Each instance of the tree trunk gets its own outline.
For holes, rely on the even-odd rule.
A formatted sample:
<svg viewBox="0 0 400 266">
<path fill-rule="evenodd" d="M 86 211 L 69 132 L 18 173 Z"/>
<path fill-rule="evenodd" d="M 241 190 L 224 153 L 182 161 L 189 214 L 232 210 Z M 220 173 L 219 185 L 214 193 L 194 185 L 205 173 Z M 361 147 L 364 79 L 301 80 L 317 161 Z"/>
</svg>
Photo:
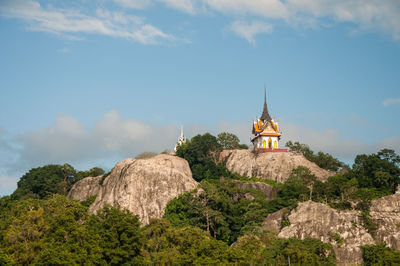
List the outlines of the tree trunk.
<svg viewBox="0 0 400 266">
<path fill-rule="evenodd" d="M 206 219 L 207 229 L 207 233 L 210 234 L 210 230 L 209 215 L 207 210 L 206 212 Z"/>
</svg>

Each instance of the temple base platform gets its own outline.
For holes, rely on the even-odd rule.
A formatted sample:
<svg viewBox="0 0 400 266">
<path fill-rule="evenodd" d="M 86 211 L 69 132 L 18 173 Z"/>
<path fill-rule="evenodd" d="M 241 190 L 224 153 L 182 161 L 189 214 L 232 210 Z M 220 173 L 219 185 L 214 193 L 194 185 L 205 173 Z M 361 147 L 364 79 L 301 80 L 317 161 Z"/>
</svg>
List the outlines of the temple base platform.
<svg viewBox="0 0 400 266">
<path fill-rule="evenodd" d="M 288 149 L 280 149 L 264 148 L 257 148 L 259 149 L 254 149 L 253 152 L 258 153 L 273 152 L 288 152 Z"/>
</svg>

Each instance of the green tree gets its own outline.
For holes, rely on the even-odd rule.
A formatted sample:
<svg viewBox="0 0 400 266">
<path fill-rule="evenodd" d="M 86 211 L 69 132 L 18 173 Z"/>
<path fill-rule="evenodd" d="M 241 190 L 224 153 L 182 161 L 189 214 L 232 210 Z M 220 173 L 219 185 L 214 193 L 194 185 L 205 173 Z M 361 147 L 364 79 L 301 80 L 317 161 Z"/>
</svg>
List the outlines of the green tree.
<svg viewBox="0 0 400 266">
<path fill-rule="evenodd" d="M 31 199 L 18 201 L 14 201 L 2 209 L 3 214 L 0 218 L 1 235 L 3 250 L 17 265 L 40 264 L 46 264 L 55 265 L 66 264 L 73 265 L 86 263 L 99 264 L 101 261 L 101 250 L 99 247 L 98 236 L 89 233 L 83 222 L 87 220 L 88 215 L 87 208 L 83 206 L 77 201 L 71 201 L 60 195 L 56 195 L 46 200 Z"/>
<path fill-rule="evenodd" d="M 246 234 L 254 232 L 268 214 L 289 205 L 287 201 L 280 199 L 272 201 L 266 201 L 263 192 L 252 189 L 239 189 L 236 182 L 228 179 L 212 180 L 211 181 L 203 180 L 200 184 L 199 190 L 184 194 L 173 200 L 168 203 L 166 209 L 164 217 L 170 221 L 174 226 L 195 226 L 201 228 L 214 238 L 230 243 L 234 243 L 240 235 Z"/>
<path fill-rule="evenodd" d="M 127 211 L 122 211 L 114 207 L 105 206 L 104 208 L 98 211 L 96 215 L 91 216 L 87 223 L 87 228 L 92 235 L 98 235 L 100 238 L 99 244 L 101 249 L 102 259 L 109 265 L 113 265 L 134 264 L 138 265 L 143 263 L 143 258 L 141 255 L 141 250 L 145 243 L 144 232 L 140 225 L 138 217 Z"/>
<path fill-rule="evenodd" d="M 357 155 L 355 159 L 352 171 L 353 176 L 357 179 L 359 187 L 362 188 L 376 188 L 381 191 L 387 194 L 391 194 L 395 192 L 397 187 L 399 183 L 400 175 L 400 171 L 399 164 L 400 158 L 393 150 L 383 149 L 378 154 L 364 155 Z"/>
<path fill-rule="evenodd" d="M 305 157 L 307 159 L 315 163 L 320 167 L 324 169 L 337 172 L 337 171 L 342 168 L 346 166 L 345 165 L 337 159 L 335 158 L 331 155 L 327 153 L 319 152 L 315 155 L 308 145 L 297 142 L 288 141 L 285 145 L 291 151 L 298 152 L 302 153 Z"/>
<path fill-rule="evenodd" d="M 173 227 L 167 220 L 161 219 L 157 220 L 154 218 L 146 228 L 146 232 L 147 244 L 145 249 L 147 262 L 151 263 L 153 265 L 217 265 L 221 264 L 224 265 L 229 262 L 229 248 L 227 244 L 221 241 L 216 240 L 212 238 L 203 231 L 195 227 L 187 226 L 180 228 Z"/>
<path fill-rule="evenodd" d="M 365 245 L 361 247 L 363 254 L 363 256 L 364 264 L 368 266 L 371 265 L 400 265 L 400 251 L 398 251 L 391 249 L 387 247 L 383 244 L 380 244 L 376 245 Z"/>
<path fill-rule="evenodd" d="M 76 174 L 76 175 L 77 180 L 84 179 L 82 178 L 89 177 L 94 177 L 102 175 L 106 174 L 105 173 L 105 172 L 102 168 L 96 167 L 93 168 L 87 171 L 78 171 Z"/>
<path fill-rule="evenodd" d="M 75 179 L 76 171 L 72 166 L 68 164 L 62 165 L 46 165 L 42 167 L 34 168 L 24 175 L 18 182 L 17 188 L 11 196 L 14 199 L 28 198 L 31 197 L 36 198 L 43 199 L 53 194 L 59 194 L 66 195 L 69 190 L 74 182 L 76 182 L 76 177 Z"/>
<path fill-rule="evenodd" d="M 290 151 L 299 152 L 303 154 L 307 159 L 312 160 L 314 155 L 313 151 L 310 149 L 308 145 L 297 142 L 288 141 L 285 145 Z"/>
<path fill-rule="evenodd" d="M 238 240 L 235 244 L 231 246 L 231 256 L 234 257 L 237 263 L 248 265 L 250 261 L 256 265 L 331 265 L 336 265 L 336 259 L 333 247 L 329 244 L 321 242 L 320 240 L 309 238 L 302 240 L 294 238 L 284 239 L 278 238 L 273 234 L 269 232 L 264 232 L 258 235 L 247 235 L 240 238 Z"/>
<path fill-rule="evenodd" d="M 234 134 L 226 132 L 223 132 L 219 134 L 218 133 L 217 140 L 222 149 L 228 149 L 226 150 L 233 149 L 248 149 L 248 146 L 244 144 L 240 144 L 239 142 L 240 142 L 239 138 Z"/>
<path fill-rule="evenodd" d="M 178 147 L 176 155 L 187 160 L 189 164 L 192 171 L 193 176 L 195 180 L 200 181 L 206 177 L 215 178 L 219 178 L 224 171 L 224 167 L 217 165 L 218 161 L 219 155 L 222 149 L 221 145 L 218 142 L 216 137 L 208 133 L 203 134 L 205 135 L 198 135 L 194 137 L 189 141 L 185 144 Z"/>
<path fill-rule="evenodd" d="M 292 170 L 292 172 L 290 176 L 290 178 L 294 179 L 298 179 L 302 181 L 307 187 L 309 191 L 309 199 L 311 200 L 312 198 L 313 188 L 316 181 L 317 180 L 315 175 L 313 175 L 309 169 L 305 167 L 301 166 L 298 167 Z"/>
</svg>

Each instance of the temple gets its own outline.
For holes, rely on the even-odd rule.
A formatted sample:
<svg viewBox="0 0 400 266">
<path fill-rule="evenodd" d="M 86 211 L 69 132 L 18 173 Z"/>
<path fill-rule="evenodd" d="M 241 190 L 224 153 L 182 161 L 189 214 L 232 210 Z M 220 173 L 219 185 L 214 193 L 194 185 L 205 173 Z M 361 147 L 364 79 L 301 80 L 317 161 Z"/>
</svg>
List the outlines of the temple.
<svg viewBox="0 0 400 266">
<path fill-rule="evenodd" d="M 183 126 L 181 126 L 181 135 L 180 135 L 176 144 L 174 148 L 174 152 L 176 152 L 178 147 L 186 143 L 186 139 L 183 132 Z"/>
<path fill-rule="evenodd" d="M 261 117 L 253 121 L 253 125 L 252 134 L 256 135 L 251 141 L 252 141 L 255 152 L 286 152 L 288 149 L 279 149 L 279 141 L 281 136 L 281 132 L 279 130 L 278 123 L 273 120 L 269 114 L 267 105 L 266 96 L 266 91 L 264 88 L 264 108 Z"/>
</svg>

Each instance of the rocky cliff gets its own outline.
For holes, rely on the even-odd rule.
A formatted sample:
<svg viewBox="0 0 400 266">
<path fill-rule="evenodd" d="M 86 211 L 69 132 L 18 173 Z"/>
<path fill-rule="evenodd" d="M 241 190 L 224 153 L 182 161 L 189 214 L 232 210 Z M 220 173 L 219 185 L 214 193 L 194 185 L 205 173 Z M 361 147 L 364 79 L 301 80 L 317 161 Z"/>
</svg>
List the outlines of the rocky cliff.
<svg viewBox="0 0 400 266">
<path fill-rule="evenodd" d="M 95 177 L 87 177 L 81 180 L 74 184 L 69 193 L 68 196 L 70 198 L 82 201 L 84 201 L 90 197 L 91 196 L 96 195 L 98 194 L 101 187 L 100 182 L 102 175 Z"/>
<path fill-rule="evenodd" d="M 116 164 L 110 175 L 106 177 L 102 185 L 98 190 L 96 199 L 88 210 L 91 212 L 95 212 L 106 204 L 113 206 L 118 206 L 131 212 L 138 215 L 142 224 L 147 224 L 151 218 L 159 218 L 163 216 L 166 205 L 170 200 L 181 194 L 191 190 L 197 187 L 197 183 L 193 178 L 187 161 L 175 156 L 161 154 L 148 159 L 127 159 Z M 76 183 L 71 190 L 70 197 L 81 200 L 88 196 L 93 194 L 97 186 L 90 181 L 83 181 L 86 179 Z"/>
<path fill-rule="evenodd" d="M 354 264 L 362 262 L 362 253 L 360 246 L 375 243 L 372 237 L 363 227 L 357 211 L 337 211 L 324 204 L 308 201 L 299 204 L 297 208 L 291 212 L 288 218 L 290 225 L 282 228 L 278 236 L 286 238 L 295 237 L 302 239 L 310 237 L 319 239 L 324 242 L 331 243 L 334 247 L 338 263 L 341 264 Z"/>
<path fill-rule="evenodd" d="M 357 264 L 362 263 L 362 253 L 360 246 L 368 244 L 376 244 L 382 242 L 393 249 L 400 250 L 400 193 L 388 196 L 372 201 L 370 213 L 373 220 L 378 226 L 375 239 L 365 229 L 362 224 L 361 217 L 361 213 L 357 211 L 339 211 L 324 204 L 310 201 L 299 203 L 298 207 L 290 212 L 286 208 L 268 215 L 259 230 L 268 230 L 277 232 L 279 237 L 287 238 L 292 237 L 303 239 L 308 237 L 317 238 L 324 242 L 331 243 L 334 248 L 339 265 Z M 286 227 L 282 224 L 284 220 Z"/>
<path fill-rule="evenodd" d="M 378 229 L 376 233 L 376 238 L 377 242 L 383 242 L 387 244 L 387 246 L 400 251 L 400 187 L 399 185 L 397 193 L 392 195 L 380 198 L 371 202 L 370 214 L 375 223 L 378 225 Z"/>
<path fill-rule="evenodd" d="M 309 161 L 300 153 L 286 152 L 272 152 L 256 154 L 248 150 L 224 150 L 220 156 L 220 161 L 226 162 L 226 167 L 231 171 L 240 175 L 250 177 L 255 177 L 272 180 L 279 182 L 285 182 L 288 178 L 292 170 L 299 166 L 304 166 L 310 169 L 313 174 L 321 181 L 326 181 L 328 177 L 335 174 L 335 173 L 322 169 L 314 163 Z"/>
</svg>

